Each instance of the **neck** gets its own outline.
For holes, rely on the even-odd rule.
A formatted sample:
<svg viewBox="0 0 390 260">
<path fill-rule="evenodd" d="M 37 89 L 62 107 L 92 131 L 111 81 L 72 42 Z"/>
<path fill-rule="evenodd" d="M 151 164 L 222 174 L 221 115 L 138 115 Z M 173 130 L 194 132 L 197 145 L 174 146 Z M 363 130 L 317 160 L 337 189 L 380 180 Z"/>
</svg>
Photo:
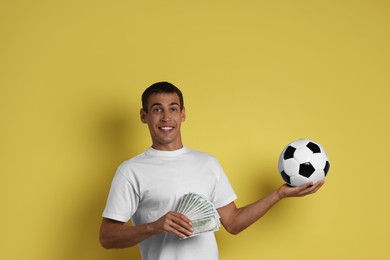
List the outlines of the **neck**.
<svg viewBox="0 0 390 260">
<path fill-rule="evenodd" d="M 152 146 L 152 148 L 156 150 L 167 151 L 171 151 L 178 150 L 182 148 L 183 148 L 183 144 L 181 143 L 176 145 L 172 144 L 157 144 L 153 143 Z"/>
</svg>

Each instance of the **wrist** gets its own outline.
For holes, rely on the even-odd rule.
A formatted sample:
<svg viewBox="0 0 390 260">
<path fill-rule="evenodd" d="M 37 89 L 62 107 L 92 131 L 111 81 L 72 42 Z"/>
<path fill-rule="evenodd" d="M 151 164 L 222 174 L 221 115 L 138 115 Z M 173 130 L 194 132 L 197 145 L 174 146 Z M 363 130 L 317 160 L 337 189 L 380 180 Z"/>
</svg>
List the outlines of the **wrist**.
<svg viewBox="0 0 390 260">
<path fill-rule="evenodd" d="M 143 224 L 145 225 L 145 229 L 148 236 L 151 236 L 157 234 L 156 228 L 155 227 L 154 222 L 150 223 Z"/>
<path fill-rule="evenodd" d="M 278 201 L 279 201 L 286 197 L 284 192 L 283 191 L 283 186 L 281 186 L 281 187 L 277 189 L 276 193 L 276 197 Z"/>
</svg>

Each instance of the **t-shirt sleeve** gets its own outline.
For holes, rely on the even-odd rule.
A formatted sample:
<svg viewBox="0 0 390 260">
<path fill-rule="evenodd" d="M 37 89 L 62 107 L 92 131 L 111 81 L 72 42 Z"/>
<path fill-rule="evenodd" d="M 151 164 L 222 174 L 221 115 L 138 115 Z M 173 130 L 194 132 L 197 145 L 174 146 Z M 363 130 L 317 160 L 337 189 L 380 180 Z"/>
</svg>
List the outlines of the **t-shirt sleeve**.
<svg viewBox="0 0 390 260">
<path fill-rule="evenodd" d="M 112 182 L 107 201 L 106 206 L 104 210 L 102 215 L 103 217 L 123 222 L 127 222 L 132 216 L 136 210 L 138 206 L 139 202 L 139 197 L 135 189 L 133 184 L 126 178 L 121 168 L 118 168 L 117 172 L 116 172 Z"/>
<path fill-rule="evenodd" d="M 237 199 L 237 196 L 234 191 L 223 169 L 217 160 L 215 163 L 215 171 L 217 175 L 217 182 L 215 187 L 213 199 L 213 203 L 216 208 L 219 208 L 227 205 Z"/>
</svg>

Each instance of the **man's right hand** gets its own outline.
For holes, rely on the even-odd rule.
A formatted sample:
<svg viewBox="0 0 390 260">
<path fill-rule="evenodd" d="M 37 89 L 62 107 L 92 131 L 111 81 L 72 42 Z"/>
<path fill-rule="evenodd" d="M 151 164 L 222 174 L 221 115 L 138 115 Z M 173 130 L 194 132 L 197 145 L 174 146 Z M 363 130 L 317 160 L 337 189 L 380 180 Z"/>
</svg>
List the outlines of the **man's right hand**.
<svg viewBox="0 0 390 260">
<path fill-rule="evenodd" d="M 178 236 L 178 237 L 183 238 L 191 235 L 193 230 L 191 221 L 184 215 L 176 212 L 170 211 L 159 219 L 151 224 L 156 233 L 161 233 L 168 232 Z"/>
</svg>

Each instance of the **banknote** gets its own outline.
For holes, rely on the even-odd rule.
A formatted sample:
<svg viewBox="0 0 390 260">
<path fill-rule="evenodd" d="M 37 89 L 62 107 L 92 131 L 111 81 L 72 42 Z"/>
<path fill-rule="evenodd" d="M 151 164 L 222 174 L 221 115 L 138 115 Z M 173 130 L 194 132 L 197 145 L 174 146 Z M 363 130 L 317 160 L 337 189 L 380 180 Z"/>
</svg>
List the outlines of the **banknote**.
<svg viewBox="0 0 390 260">
<path fill-rule="evenodd" d="M 219 230 L 220 225 L 220 221 L 218 213 L 214 205 L 203 196 L 199 194 L 193 192 L 183 195 L 178 204 L 176 211 L 186 216 L 191 220 L 193 227 L 193 233 L 190 237 L 198 235 L 207 232 L 214 232 Z"/>
</svg>

